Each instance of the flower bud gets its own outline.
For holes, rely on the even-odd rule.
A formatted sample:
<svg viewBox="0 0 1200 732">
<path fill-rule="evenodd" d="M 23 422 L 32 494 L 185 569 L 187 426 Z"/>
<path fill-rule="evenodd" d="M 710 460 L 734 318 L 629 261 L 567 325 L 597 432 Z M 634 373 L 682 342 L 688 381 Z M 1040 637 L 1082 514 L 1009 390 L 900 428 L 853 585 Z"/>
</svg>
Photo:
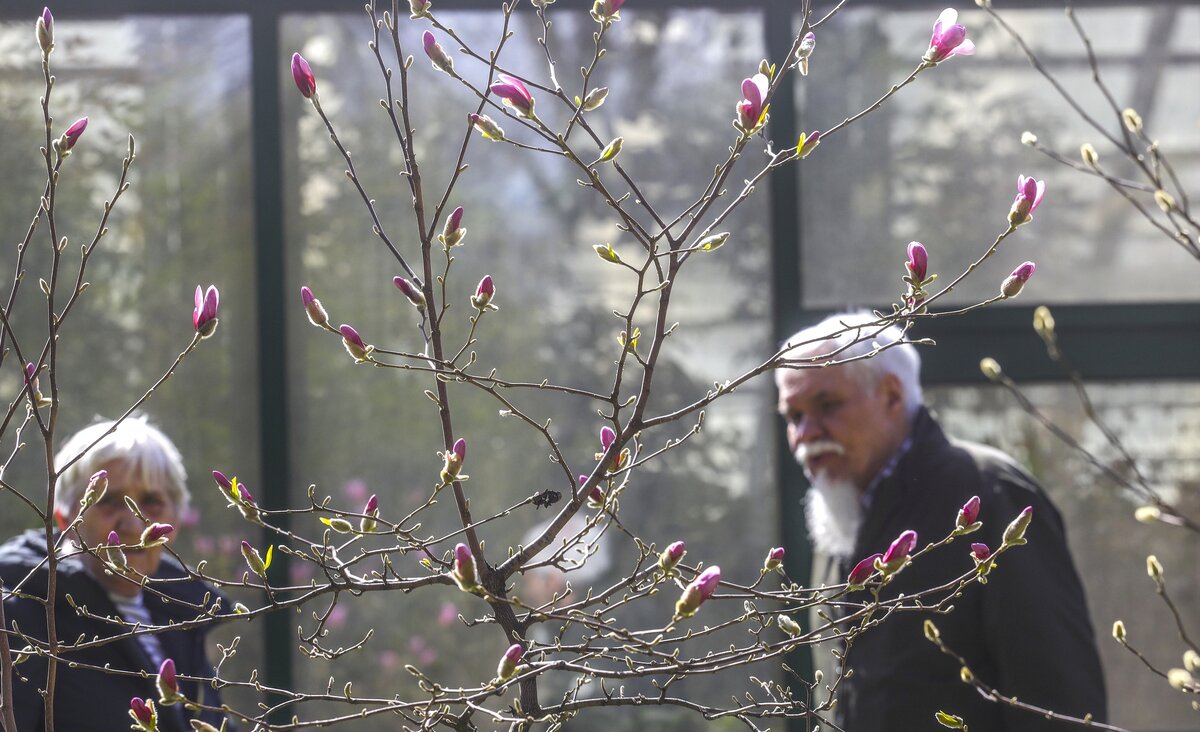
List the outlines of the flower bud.
<svg viewBox="0 0 1200 732">
<path fill-rule="evenodd" d="M 1112 630 L 1113 639 L 1123 644 L 1126 642 L 1126 627 L 1122 620 L 1118 619 L 1113 623 Z"/>
<path fill-rule="evenodd" d="M 214 333 L 218 323 L 219 292 L 215 286 L 211 285 L 205 291 L 198 285 L 195 290 L 194 301 L 193 326 L 202 339 L 208 338 Z"/>
<path fill-rule="evenodd" d="M 780 567 L 785 554 L 785 547 L 775 547 L 770 550 L 764 561 L 763 569 L 763 573 L 774 571 Z"/>
<path fill-rule="evenodd" d="M 1005 546 L 1025 544 L 1024 535 L 1032 520 L 1032 516 L 1033 510 L 1032 506 L 1027 506 L 1006 528 L 1003 534 L 1003 543 Z"/>
<path fill-rule="evenodd" d="M 379 503 L 377 495 L 372 494 L 368 500 L 363 510 L 363 514 L 370 518 L 360 518 L 360 531 L 364 533 L 374 532 L 377 527 L 377 521 L 379 514 Z"/>
<path fill-rule="evenodd" d="M 304 98 L 312 98 L 316 93 L 316 86 L 315 77 L 308 62 L 297 52 L 293 54 L 291 61 L 291 70 L 293 79 L 296 86 Z"/>
<path fill-rule="evenodd" d="M 475 295 L 470 298 L 471 303 L 478 311 L 482 312 L 488 309 L 497 309 L 491 303 L 496 291 L 495 285 L 491 275 L 485 275 L 478 284 Z"/>
<path fill-rule="evenodd" d="M 808 133 L 801 133 L 797 145 L 796 151 L 799 158 L 804 159 L 820 144 L 821 138 L 821 133 L 818 129 Z"/>
<path fill-rule="evenodd" d="M 675 619 L 691 618 L 699 608 L 702 603 L 714 594 L 720 579 L 720 569 L 717 565 L 707 569 L 688 585 L 681 595 L 675 606 Z"/>
<path fill-rule="evenodd" d="M 815 34 L 810 30 L 802 39 L 797 52 L 797 56 L 799 63 L 799 71 L 802 76 L 807 76 L 809 64 L 809 59 L 815 47 Z"/>
<path fill-rule="evenodd" d="M 1161 564 L 1154 555 L 1149 555 L 1146 560 L 1147 575 L 1156 582 L 1154 583 L 1161 585 L 1163 582 L 1163 568 Z"/>
<path fill-rule="evenodd" d="M 268 548 L 265 559 L 260 555 L 258 551 L 247 542 L 243 540 L 241 543 L 241 552 L 246 563 L 253 572 L 265 580 L 273 557 L 273 545 L 268 546 Z"/>
<path fill-rule="evenodd" d="M 411 16 L 412 19 L 418 19 L 428 17 L 431 4 L 430 0 L 409 0 Z"/>
<path fill-rule="evenodd" d="M 608 162 L 614 159 L 620 153 L 623 146 L 623 137 L 619 136 L 614 139 L 602 150 L 597 162 Z"/>
<path fill-rule="evenodd" d="M 143 732 L 156 732 L 157 728 L 157 713 L 153 701 L 148 699 L 144 700 L 138 697 L 133 697 L 130 701 L 130 707 L 129 714 L 134 722 L 133 729 Z"/>
<path fill-rule="evenodd" d="M 141 547 L 152 547 L 167 543 L 170 534 L 174 532 L 174 527 L 170 524 L 156 522 L 150 524 L 144 529 L 139 542 Z"/>
<path fill-rule="evenodd" d="M 469 119 L 472 125 L 487 139 L 495 141 L 501 141 L 505 140 L 505 135 L 503 129 L 490 118 L 486 115 L 476 114 L 469 114 Z"/>
<path fill-rule="evenodd" d="M 44 56 L 48 56 L 53 48 L 53 17 L 51 12 L 48 7 L 44 8 L 36 23 L 36 38 Z"/>
<path fill-rule="evenodd" d="M 960 729 L 965 730 L 966 726 L 964 721 L 960 716 L 952 715 L 940 710 L 935 713 L 936 721 L 944 727 L 954 729 Z"/>
<path fill-rule="evenodd" d="M 394 284 L 400 291 L 417 309 L 420 313 L 424 313 L 426 309 L 426 300 L 424 294 L 410 281 L 400 276 L 396 276 L 392 279 Z"/>
<path fill-rule="evenodd" d="M 1132 133 L 1137 134 L 1141 132 L 1143 127 L 1142 119 L 1136 110 L 1132 108 L 1127 108 L 1122 111 L 1121 116 L 1126 128 Z"/>
<path fill-rule="evenodd" d="M 706 236 L 697 243 L 696 248 L 702 251 L 713 251 L 719 248 L 725 244 L 731 236 L 730 232 L 723 232 Z"/>
<path fill-rule="evenodd" d="M 581 108 L 585 111 L 592 111 L 602 106 L 608 96 L 609 90 L 607 87 L 598 87 L 587 94 L 582 101 Z"/>
<path fill-rule="evenodd" d="M 123 551 L 119 546 L 122 542 L 116 531 L 110 531 L 106 541 L 106 547 L 104 551 L 106 562 L 114 568 L 121 569 L 127 567 L 127 559 Z"/>
<path fill-rule="evenodd" d="M 591 15 L 596 22 L 606 25 L 612 22 L 620 20 L 619 10 L 626 0 L 595 0 L 591 11 Z"/>
<path fill-rule="evenodd" d="M 1089 143 L 1083 143 L 1080 148 L 1081 157 L 1084 163 L 1090 167 L 1094 168 L 1098 166 L 1099 162 L 1098 154 L 1094 147 Z"/>
<path fill-rule="evenodd" d="M 601 259 L 611 263 L 618 264 L 622 261 L 618 255 L 613 249 L 611 245 L 606 243 L 605 245 L 594 245 L 593 248 Z"/>
<path fill-rule="evenodd" d="M 991 550 L 986 544 L 980 543 L 973 543 L 970 545 L 971 549 L 971 554 L 977 563 L 982 563 L 987 561 L 991 555 Z"/>
<path fill-rule="evenodd" d="M 1174 197 L 1164 190 L 1160 189 L 1154 192 L 1154 196 L 1156 203 L 1164 213 L 1168 213 L 1177 207 Z"/>
<path fill-rule="evenodd" d="M 423 47 L 426 54 L 431 61 L 434 68 L 447 73 L 453 76 L 453 60 L 436 40 L 434 35 L 431 31 L 427 30 L 423 34 Z"/>
<path fill-rule="evenodd" d="M 465 461 L 466 451 L 466 444 L 465 439 L 460 438 L 453 444 L 452 448 L 445 453 L 444 458 L 444 465 L 440 475 L 443 485 L 448 484 L 457 479 L 462 479 L 466 477 L 459 474 Z"/>
<path fill-rule="evenodd" d="M 922 243 L 914 241 L 909 244 L 907 250 L 907 260 L 905 264 L 907 270 L 911 278 L 914 282 L 918 286 L 925 281 L 927 277 L 928 261 L 928 254 L 926 249 Z"/>
<path fill-rule="evenodd" d="M 892 543 L 882 557 L 877 567 L 888 574 L 893 573 L 901 569 L 916 546 L 918 538 L 916 532 L 911 530 L 905 530 Z"/>
<path fill-rule="evenodd" d="M 186 702 L 186 698 L 180 693 L 177 680 L 175 662 L 170 658 L 165 658 L 160 665 L 156 679 L 156 688 L 158 692 L 160 703 L 165 706 L 169 706 L 179 702 Z"/>
<path fill-rule="evenodd" d="M 974 683 L 975 678 L 973 673 L 969 667 L 963 666 L 960 670 L 960 679 L 963 683 L 970 684 Z"/>
<path fill-rule="evenodd" d="M 496 81 L 491 84 L 490 92 L 501 98 L 503 103 L 519 115 L 528 118 L 533 118 L 534 99 L 526 86 L 521 80 L 509 75 L 501 73 Z"/>
<path fill-rule="evenodd" d="M 1160 519 L 1162 514 L 1161 509 L 1153 505 L 1147 505 L 1136 508 L 1134 515 L 1136 520 L 1141 523 L 1148 524 L 1154 523 Z"/>
<path fill-rule="evenodd" d="M 1190 672 L 1194 673 L 1200 671 L 1200 653 L 1190 648 L 1184 652 L 1183 657 L 1184 667 Z"/>
<path fill-rule="evenodd" d="M 86 488 L 83 497 L 80 502 L 81 509 L 85 509 L 99 502 L 105 495 L 109 485 L 107 470 L 100 470 L 92 475 Z"/>
<path fill-rule="evenodd" d="M 877 553 L 864 558 L 856 565 L 847 578 L 848 589 L 861 589 L 876 570 L 875 564 L 877 560 L 881 560 L 884 555 Z"/>
<path fill-rule="evenodd" d="M 464 543 L 458 543 L 455 548 L 451 577 L 463 591 L 474 592 L 480 588 L 475 560 L 469 548 Z"/>
<path fill-rule="evenodd" d="M 443 229 L 442 236 L 442 241 L 447 248 L 453 247 L 459 245 L 465 236 L 467 230 L 462 226 L 462 222 L 464 215 L 464 211 L 463 207 L 459 206 L 448 216 Z"/>
<path fill-rule="evenodd" d="M 926 639 L 931 642 L 937 642 L 940 638 L 940 632 L 931 619 L 925 619 L 923 625 L 923 631 Z"/>
<path fill-rule="evenodd" d="M 367 361 L 374 347 L 366 345 L 357 331 L 351 326 L 347 324 L 342 324 L 339 329 L 343 339 L 343 345 L 349 354 L 355 359 L 356 363 L 362 363 Z"/>
<path fill-rule="evenodd" d="M 1038 143 L 1038 139 L 1037 135 L 1030 131 L 1022 132 L 1020 140 L 1021 144 L 1029 146 L 1033 146 Z"/>
<path fill-rule="evenodd" d="M 1020 175 L 1018 179 L 1018 192 L 1011 207 L 1008 217 L 1009 224 L 1014 228 L 1032 220 L 1032 215 L 1043 199 L 1045 191 L 1045 181 L 1040 181 Z"/>
<path fill-rule="evenodd" d="M 1001 285 L 1001 294 L 1006 298 L 1010 298 L 1015 296 L 1020 293 L 1026 283 L 1031 277 L 1035 270 L 1036 266 L 1034 262 L 1030 261 L 1026 261 L 1020 265 L 1013 271 L 1009 277 L 1005 279 Z"/>
<path fill-rule="evenodd" d="M 338 533 L 352 533 L 354 530 L 353 524 L 347 519 L 340 517 L 321 517 L 320 521 L 334 531 Z"/>
<path fill-rule="evenodd" d="M 994 359 L 990 357 L 986 357 L 980 360 L 980 371 L 985 377 L 994 382 L 998 382 L 1002 376 L 1002 370 L 1000 364 Z"/>
<path fill-rule="evenodd" d="M 956 529 L 963 533 L 967 533 L 976 529 L 980 510 L 980 498 L 977 496 L 972 496 L 960 509 L 956 518 Z"/>
<path fill-rule="evenodd" d="M 685 544 L 683 541 L 675 541 L 668 546 L 660 555 L 659 560 L 659 567 L 668 573 L 672 571 L 686 553 Z"/>
<path fill-rule="evenodd" d="M 1172 668 L 1167 673 L 1167 679 L 1170 686 L 1178 690 L 1187 691 L 1191 689 L 1195 684 L 1195 680 L 1191 673 L 1185 669 L 1181 668 Z"/>
<path fill-rule="evenodd" d="M 794 637 L 800 635 L 802 630 L 799 624 L 788 615 L 780 615 L 777 620 L 778 627 L 788 635 Z"/>
<path fill-rule="evenodd" d="M 323 327 L 328 323 L 328 315 L 318 299 L 313 294 L 310 288 L 306 286 L 302 286 L 301 290 L 302 302 L 309 320 L 314 326 Z"/>
<path fill-rule="evenodd" d="M 257 523 L 261 521 L 260 514 L 254 498 L 248 488 L 235 477 L 229 483 L 228 494 L 229 504 L 237 509 L 246 520 Z"/>
<path fill-rule="evenodd" d="M 1049 308 L 1043 305 L 1037 307 L 1034 312 L 1033 321 L 1033 327 L 1036 333 L 1046 342 L 1050 343 L 1054 341 L 1056 323 Z"/>
<path fill-rule="evenodd" d="M 89 118 L 85 116 L 73 123 L 63 134 L 59 140 L 58 148 L 60 152 L 64 154 L 70 151 L 76 144 L 88 125 Z"/>
<path fill-rule="evenodd" d="M 513 677 L 517 672 L 519 664 L 525 652 L 525 648 L 520 644 L 513 644 L 505 651 L 500 660 L 497 669 L 497 675 L 500 681 L 506 681 Z"/>
</svg>

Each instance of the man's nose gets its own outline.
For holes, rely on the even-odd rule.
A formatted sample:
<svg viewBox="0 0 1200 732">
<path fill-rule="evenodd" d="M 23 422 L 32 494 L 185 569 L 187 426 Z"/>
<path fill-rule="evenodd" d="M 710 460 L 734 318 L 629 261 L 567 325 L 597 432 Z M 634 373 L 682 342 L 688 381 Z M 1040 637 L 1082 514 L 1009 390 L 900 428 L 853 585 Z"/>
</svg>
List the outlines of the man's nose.
<svg viewBox="0 0 1200 732">
<path fill-rule="evenodd" d="M 806 415 L 789 423 L 789 433 L 792 439 L 793 447 L 819 439 L 823 437 L 822 426 L 819 420 L 809 415 Z"/>
</svg>

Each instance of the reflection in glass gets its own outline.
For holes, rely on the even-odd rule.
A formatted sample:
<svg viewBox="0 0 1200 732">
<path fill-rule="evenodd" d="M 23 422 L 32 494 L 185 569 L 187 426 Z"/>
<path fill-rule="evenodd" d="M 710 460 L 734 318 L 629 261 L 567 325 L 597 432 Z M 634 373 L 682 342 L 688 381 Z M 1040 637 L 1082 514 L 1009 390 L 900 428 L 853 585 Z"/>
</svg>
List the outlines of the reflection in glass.
<svg viewBox="0 0 1200 732">
<path fill-rule="evenodd" d="M 1186 623 L 1200 617 L 1197 560 L 1200 555 L 1200 540 L 1194 534 L 1160 524 L 1146 526 L 1132 519 L 1137 499 L 1098 475 L 1097 471 L 1023 412 L 1007 392 L 997 387 L 937 387 L 926 391 L 928 401 L 936 408 L 948 434 L 989 444 L 1005 450 L 1033 472 L 1061 512 L 1076 563 L 1084 582 L 1108 683 L 1110 722 L 1131 729 L 1193 729 L 1195 712 L 1162 679 L 1146 670 L 1137 659 L 1110 638 L 1109 630 L 1116 619 L 1125 620 L 1132 645 L 1161 667 L 1179 666 L 1182 649 L 1169 611 L 1157 596 L 1145 569 L 1145 556 L 1155 554 L 1166 569 L 1168 589 Z M 1101 420 L 1118 435 L 1160 495 L 1192 518 L 1200 514 L 1200 384 L 1180 383 L 1099 385 L 1090 390 Z M 1122 473 L 1129 470 L 1099 430 L 1085 418 L 1070 386 L 1039 385 L 1025 390 L 1030 399 L 1105 464 Z"/>
<path fill-rule="evenodd" d="M 474 346 L 482 374 L 497 366 L 500 377 L 608 391 L 621 323 L 611 315 L 633 292 L 619 269 L 599 260 L 591 246 L 610 242 L 618 251 L 634 242 L 615 227 L 612 212 L 576 185 L 576 171 L 552 156 L 531 154 L 469 134 L 468 169 L 447 205 L 464 207 L 468 233 L 451 271 L 446 329 L 451 343 L 467 338 L 468 298 L 484 273 L 494 277 L 500 311 L 485 317 Z M 764 56 L 755 15 L 636 11 L 623 17 L 600 69 L 601 83 L 612 90 L 604 106 L 590 115 L 600 138 L 624 137 L 622 161 L 664 218 L 672 217 L 698 195 L 717 161 L 697 152 L 722 154 L 735 134 L 730 124 L 742 81 Z M 341 506 L 356 507 L 376 493 L 386 515 L 402 515 L 424 501 L 435 482 L 442 445 L 435 405 L 420 393 L 433 384 L 420 373 L 354 367 L 336 338 L 311 328 L 297 304 L 290 325 L 296 475 Z M 684 538 L 692 558 L 755 576 L 776 531 L 771 460 L 770 388 L 763 379 L 707 411 L 703 431 L 684 447 L 649 464 L 622 498 L 622 520 L 629 530 L 660 546 Z M 336 323 L 352 323 L 370 344 L 412 352 L 422 346 L 415 312 L 390 281 L 402 271 L 378 240 L 323 126 L 288 81 L 284 101 L 287 119 L 289 287 L 311 286 Z M 650 413 L 674 410 L 751 365 L 770 348 L 768 299 L 761 291 L 768 265 L 765 198 L 755 197 L 721 227 L 736 234 L 717 256 L 692 258 L 672 301 L 682 325 L 667 344 Z M 323 688 L 327 677 L 355 678 L 355 692 L 406 695 L 416 687 L 402 666 L 413 663 L 448 684 L 490 676 L 505 644 L 498 633 L 464 628 L 457 615 L 474 618 L 486 612 L 480 600 L 448 588 L 404 595 L 347 598 L 338 605 L 329 645 L 354 643 L 372 626 L 376 632 L 368 648 L 332 664 L 299 660 L 297 679 Z M 383 89 L 361 16 L 292 16 L 283 24 L 284 48 L 301 51 L 316 72 L 321 98 L 379 210 L 390 238 L 412 262 L 419 254 L 410 201 L 394 136 L 377 102 Z M 538 434 L 498 415 L 499 402 L 477 390 L 452 384 L 456 427 L 470 444 L 468 492 L 475 516 L 489 515 L 545 489 L 570 490 Z M 405 53 L 416 52 L 410 83 L 422 178 L 440 196 L 478 101 L 432 67 L 418 48 L 422 25 L 401 25 Z M 601 424 L 594 401 L 532 390 L 514 390 L 504 394 L 550 428 L 576 474 L 592 469 Z M 576 594 L 610 583 L 628 569 L 634 551 L 627 538 L 612 530 L 595 540 L 596 552 L 576 571 L 540 570 L 518 577 L 514 592 L 530 602 L 546 600 L 569 583 Z M 594 25 L 585 13 L 553 15 L 558 77 L 570 90 L 592 44 Z M 549 83 L 535 17 L 521 14 L 502 62 L 506 69 Z M 479 529 L 493 558 L 522 542 L 556 510 L 525 508 Z M 490 43 L 498 29 L 495 13 L 447 14 L 442 20 L 475 45 Z M 673 598 L 616 615 L 635 628 L 660 626 Z M 442 500 L 425 520 L 421 532 L 439 536 L 456 528 L 451 501 Z M 690 729 L 694 715 L 656 709 L 636 718 Z M 647 451 L 687 432 L 695 420 L 647 435 Z M 458 72 L 480 85 L 481 70 L 449 44 Z M 411 576 L 425 572 L 415 556 L 391 557 L 401 572 Z M 516 121 L 492 112 L 510 137 L 533 143 Z M 551 126 L 565 119 L 547 98 L 536 109 Z M 730 179 L 738 182 L 764 161 L 756 152 Z M 390 729 L 395 721 L 363 721 L 363 729 Z M 375 676 L 354 672 L 365 665 L 383 670 Z M 533 637 L 548 642 L 553 628 L 545 627 Z M 624 185 L 608 169 L 606 184 Z M 436 547 L 448 552 L 456 538 Z"/>
</svg>

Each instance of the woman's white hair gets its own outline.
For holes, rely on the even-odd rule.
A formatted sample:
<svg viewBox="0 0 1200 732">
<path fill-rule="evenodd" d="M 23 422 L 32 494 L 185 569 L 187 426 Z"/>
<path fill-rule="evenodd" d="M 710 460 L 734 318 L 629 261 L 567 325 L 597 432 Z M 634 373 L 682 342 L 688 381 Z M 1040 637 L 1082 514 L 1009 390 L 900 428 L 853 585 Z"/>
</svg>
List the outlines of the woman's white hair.
<svg viewBox="0 0 1200 732">
<path fill-rule="evenodd" d="M 879 318 L 869 311 L 851 311 L 830 316 L 818 323 L 798 332 L 786 340 L 782 346 L 786 357 L 796 359 L 802 358 L 818 364 L 830 360 L 860 359 L 841 365 L 860 378 L 864 385 L 875 385 L 886 373 L 895 376 L 902 386 L 906 412 L 911 418 L 924 402 L 920 380 L 920 356 L 915 345 L 904 339 L 902 329 L 894 324 L 884 327 L 878 324 Z M 776 373 L 777 382 L 786 376 L 786 369 L 778 369 Z M 861 358 L 874 351 L 879 351 L 869 358 Z"/>
<path fill-rule="evenodd" d="M 186 485 L 186 473 L 179 451 L 165 434 L 150 424 L 145 416 L 132 416 L 115 426 L 113 421 L 106 420 L 95 423 L 74 434 L 55 455 L 56 468 L 80 457 L 60 474 L 56 482 L 55 510 L 66 518 L 72 517 L 80 507 L 79 503 L 92 475 L 99 470 L 115 463 L 124 465 L 142 480 L 144 484 L 161 486 L 178 513 L 182 514 L 188 506 L 190 495 Z"/>
</svg>

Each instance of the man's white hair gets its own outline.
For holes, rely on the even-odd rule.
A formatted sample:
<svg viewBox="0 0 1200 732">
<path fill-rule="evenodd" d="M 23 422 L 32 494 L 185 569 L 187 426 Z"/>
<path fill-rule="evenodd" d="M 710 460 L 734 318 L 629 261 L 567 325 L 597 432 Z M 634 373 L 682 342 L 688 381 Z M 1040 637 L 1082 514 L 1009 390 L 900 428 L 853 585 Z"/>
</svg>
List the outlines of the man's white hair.
<svg viewBox="0 0 1200 732">
<path fill-rule="evenodd" d="M 785 357 L 812 359 L 817 363 L 828 360 L 842 361 L 863 356 L 881 348 L 874 356 L 841 365 L 858 377 L 864 385 L 875 385 L 886 373 L 895 376 L 901 384 L 906 412 L 909 417 L 915 414 L 924 401 L 920 382 L 920 356 L 915 345 L 904 339 L 902 329 L 895 325 L 883 327 L 878 324 L 879 318 L 869 311 L 852 311 L 832 315 L 818 323 L 798 332 L 786 340 L 783 345 Z M 778 369 L 775 380 L 779 383 L 787 376 L 787 369 Z"/>
<path fill-rule="evenodd" d="M 115 463 L 125 465 L 147 485 L 161 485 L 179 515 L 186 510 L 190 497 L 186 484 L 186 473 L 179 451 L 166 435 L 150 424 L 145 416 L 132 416 L 115 427 L 111 420 L 100 421 L 81 430 L 68 439 L 55 456 L 56 468 L 65 465 L 95 442 L 95 446 L 60 474 L 56 484 L 55 511 L 68 518 L 74 515 L 91 476 L 97 471 Z"/>
</svg>

